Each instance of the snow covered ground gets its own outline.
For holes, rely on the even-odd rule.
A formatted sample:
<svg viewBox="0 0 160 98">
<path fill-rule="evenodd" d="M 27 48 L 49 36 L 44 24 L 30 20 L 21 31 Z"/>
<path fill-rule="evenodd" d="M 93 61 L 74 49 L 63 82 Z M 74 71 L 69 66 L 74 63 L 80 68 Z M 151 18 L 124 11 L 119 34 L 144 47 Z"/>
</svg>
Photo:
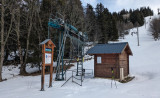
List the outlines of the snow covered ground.
<svg viewBox="0 0 160 98">
<path fill-rule="evenodd" d="M 160 60 L 159 61 L 160 53 L 160 41 L 154 41 L 152 37 L 149 34 L 148 28 L 149 26 L 147 23 L 147 27 L 143 26 L 139 28 L 140 44 L 140 46 L 137 46 L 137 37 L 134 33 L 133 37 L 131 34 L 127 35 L 125 39 L 124 40 L 120 40 L 120 42 L 129 42 L 129 44 L 134 55 L 130 57 L 130 74 L 135 77 L 135 79 L 128 83 L 122 83 L 116 82 L 118 88 L 114 87 L 114 84 L 112 88 L 111 87 L 111 80 L 107 79 L 93 78 L 89 77 L 84 79 L 83 86 L 80 86 L 69 81 L 67 84 L 62 87 L 60 86 L 65 82 L 63 81 L 53 81 L 53 87 L 49 88 L 48 87 L 49 79 L 49 75 L 45 75 L 45 91 L 40 91 L 41 83 L 41 76 L 18 76 L 11 78 L 6 75 L 9 74 L 13 74 L 17 75 L 18 68 L 16 71 L 10 71 L 13 73 L 9 73 L 9 71 L 3 70 L 3 77 L 10 78 L 6 81 L 2 82 L 0 82 L 0 98 L 53 98 L 90 98 L 112 98 L 160 98 Z M 94 67 L 94 63 L 93 58 L 92 60 L 86 61 L 84 63 L 84 67 L 87 69 L 93 69 Z M 135 29 L 129 31 L 131 32 L 136 31 L 136 27 Z M 148 24 L 150 20 L 148 16 L 147 19 Z M 74 70 L 75 67 L 70 68 Z M 55 77 L 55 74 L 52 75 Z M 68 76 L 70 75 L 68 72 Z"/>
</svg>

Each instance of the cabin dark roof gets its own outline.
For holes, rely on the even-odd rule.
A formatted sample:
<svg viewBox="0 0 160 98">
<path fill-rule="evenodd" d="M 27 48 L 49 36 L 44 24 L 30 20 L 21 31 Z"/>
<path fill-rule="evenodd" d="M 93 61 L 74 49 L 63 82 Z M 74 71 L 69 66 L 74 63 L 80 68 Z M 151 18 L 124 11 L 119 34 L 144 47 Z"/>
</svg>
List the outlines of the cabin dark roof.
<svg viewBox="0 0 160 98">
<path fill-rule="evenodd" d="M 129 42 L 124 42 L 120 43 L 116 43 L 102 44 L 98 44 L 96 45 L 92 48 L 88 50 L 86 54 L 110 54 L 117 53 L 115 54 L 119 53 L 123 53 L 122 52 L 127 45 L 128 45 L 129 50 L 130 50 L 130 54 L 132 55 L 132 53 L 130 49 L 128 43 Z"/>
</svg>

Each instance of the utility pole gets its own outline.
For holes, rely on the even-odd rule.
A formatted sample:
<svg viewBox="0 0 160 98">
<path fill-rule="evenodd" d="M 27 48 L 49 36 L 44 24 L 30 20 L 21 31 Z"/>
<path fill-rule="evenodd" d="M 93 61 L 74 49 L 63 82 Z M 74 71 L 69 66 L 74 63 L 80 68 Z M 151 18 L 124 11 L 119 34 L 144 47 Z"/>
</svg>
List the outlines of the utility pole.
<svg viewBox="0 0 160 98">
<path fill-rule="evenodd" d="M 146 30 L 146 19 L 144 17 L 145 28 Z"/>
<path fill-rule="evenodd" d="M 139 34 L 138 25 L 137 27 L 137 37 L 138 47 L 139 45 Z"/>
</svg>

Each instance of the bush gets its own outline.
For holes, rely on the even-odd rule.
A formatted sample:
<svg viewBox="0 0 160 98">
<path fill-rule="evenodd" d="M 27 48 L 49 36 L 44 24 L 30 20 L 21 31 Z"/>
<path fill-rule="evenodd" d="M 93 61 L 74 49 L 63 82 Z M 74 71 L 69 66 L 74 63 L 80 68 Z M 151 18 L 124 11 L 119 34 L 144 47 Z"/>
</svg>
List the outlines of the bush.
<svg viewBox="0 0 160 98">
<path fill-rule="evenodd" d="M 159 18 L 155 18 L 150 22 L 150 26 L 149 31 L 150 31 L 152 35 L 155 40 L 155 41 L 159 39 L 160 35 L 160 16 Z"/>
</svg>

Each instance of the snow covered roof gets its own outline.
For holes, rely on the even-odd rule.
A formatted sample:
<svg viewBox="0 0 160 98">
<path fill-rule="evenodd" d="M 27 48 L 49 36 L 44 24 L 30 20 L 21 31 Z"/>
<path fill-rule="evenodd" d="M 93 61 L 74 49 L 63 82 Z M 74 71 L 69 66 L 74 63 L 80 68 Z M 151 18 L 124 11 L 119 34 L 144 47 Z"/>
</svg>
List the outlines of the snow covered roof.
<svg viewBox="0 0 160 98">
<path fill-rule="evenodd" d="M 88 50 L 86 54 L 114 54 L 112 53 L 118 54 L 123 52 L 123 49 L 124 51 L 126 47 L 128 50 L 127 52 L 131 55 L 132 55 L 132 52 L 128 44 L 128 42 L 123 42 L 121 43 L 116 43 L 102 44 L 98 44 L 96 45 L 92 48 Z"/>
<path fill-rule="evenodd" d="M 46 44 L 49 40 L 50 41 L 54 44 L 51 40 L 52 39 L 47 39 L 40 43 L 40 45 Z"/>
</svg>

